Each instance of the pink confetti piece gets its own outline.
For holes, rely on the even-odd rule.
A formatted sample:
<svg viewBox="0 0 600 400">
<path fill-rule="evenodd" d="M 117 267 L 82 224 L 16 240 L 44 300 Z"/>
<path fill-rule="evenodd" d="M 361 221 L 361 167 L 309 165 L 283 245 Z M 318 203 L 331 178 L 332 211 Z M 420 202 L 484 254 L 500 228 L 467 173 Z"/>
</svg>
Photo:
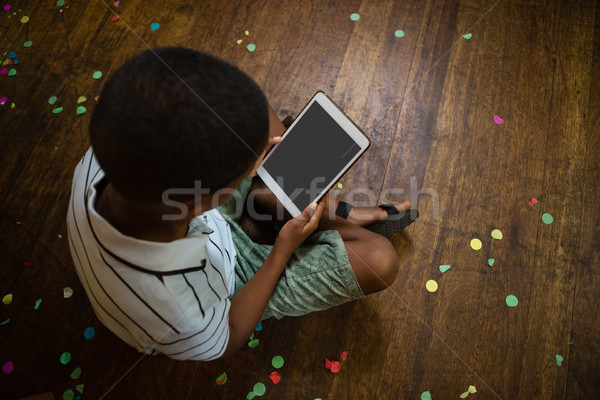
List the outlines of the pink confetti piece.
<svg viewBox="0 0 600 400">
<path fill-rule="evenodd" d="M 118 7 L 119 6 L 121 1 L 116 1 L 113 3 L 114 7 Z"/>
<path fill-rule="evenodd" d="M 4 11 L 8 12 L 9 11 L 11 10 L 11 5 L 4 5 L 3 7 Z"/>
<path fill-rule="evenodd" d="M 120 16 L 118 15 L 114 15 L 111 19 L 111 21 L 115 22 L 116 21 L 120 19 Z"/>
<path fill-rule="evenodd" d="M 275 384 L 279 383 L 281 379 L 281 375 L 276 371 L 273 371 L 272 373 L 268 375 L 269 377 L 273 382 Z"/>
<path fill-rule="evenodd" d="M 9 100 L 8 99 L 5 95 L 4 97 L 1 97 L 0 100 L 0 105 L 2 105 L 7 104 L 5 103 Z"/>
<path fill-rule="evenodd" d="M 493 118 L 494 122 L 499 125 L 501 125 L 504 121 L 503 119 L 496 115 Z"/>
<path fill-rule="evenodd" d="M 534 205 L 539 202 L 538 201 L 536 198 L 532 198 L 529 202 L 529 206 L 533 206 Z"/>
<path fill-rule="evenodd" d="M 341 353 L 340 358 L 341 361 L 346 361 L 347 355 L 348 355 L 348 351 L 345 351 Z"/>
<path fill-rule="evenodd" d="M 7 361 L 3 366 L 3 373 L 6 374 L 10 374 L 12 373 L 14 369 L 14 365 L 12 361 Z"/>
<path fill-rule="evenodd" d="M 8 73 L 8 68 L 2 68 L 0 71 L 0 75 L 7 75 Z"/>
</svg>

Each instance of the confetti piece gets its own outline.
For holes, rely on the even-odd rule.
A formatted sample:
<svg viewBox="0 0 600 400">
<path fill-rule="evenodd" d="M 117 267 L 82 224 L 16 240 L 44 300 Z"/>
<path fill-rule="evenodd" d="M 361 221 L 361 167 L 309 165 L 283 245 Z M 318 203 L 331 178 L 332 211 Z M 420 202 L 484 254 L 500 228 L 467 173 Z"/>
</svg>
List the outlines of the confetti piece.
<svg viewBox="0 0 600 400">
<path fill-rule="evenodd" d="M 216 377 L 216 384 L 219 385 L 224 385 L 227 381 L 227 375 L 224 371 L 217 379 Z"/>
<path fill-rule="evenodd" d="M 272 373 L 267 376 L 273 381 L 274 385 L 275 384 L 279 383 L 281 379 L 281 375 L 276 371 L 273 371 Z"/>
<path fill-rule="evenodd" d="M 21 23 L 25 23 L 29 22 L 29 17 L 27 16 L 23 16 L 20 20 Z"/>
<path fill-rule="evenodd" d="M 491 268 L 492 267 L 495 261 L 493 258 L 489 258 L 488 260 L 488 264 Z"/>
<path fill-rule="evenodd" d="M 562 362 L 565 359 L 560 355 L 555 355 L 555 358 L 557 366 L 561 366 Z"/>
<path fill-rule="evenodd" d="M 63 294 L 64 298 L 69 298 L 71 297 L 73 293 L 73 289 L 69 287 L 65 287 L 63 290 Z"/>
<path fill-rule="evenodd" d="M 337 186 L 338 189 L 342 189 L 343 188 L 343 184 L 342 183 L 338 183 Z"/>
<path fill-rule="evenodd" d="M 52 113 L 57 114 L 61 113 L 63 111 L 63 107 L 59 107 L 54 109 L 53 108 Z"/>
<path fill-rule="evenodd" d="M 469 395 L 469 392 L 467 391 L 463 393 L 459 396 L 459 397 L 464 399 L 465 398 Z"/>
<path fill-rule="evenodd" d="M 11 50 L 8 54 L 8 58 L 10 59 L 14 59 L 16 56 L 16 52 L 12 51 Z"/>
<path fill-rule="evenodd" d="M 92 76 L 94 80 L 95 79 L 100 79 L 103 75 L 101 71 L 95 71 Z"/>
<path fill-rule="evenodd" d="M 10 69 L 8 73 L 8 76 L 12 76 L 16 75 L 17 72 L 16 69 L 12 68 L 14 69 Z"/>
<path fill-rule="evenodd" d="M 255 331 L 262 331 L 263 329 L 261 322 L 258 322 L 257 327 L 256 325 Z"/>
<path fill-rule="evenodd" d="M 538 201 L 536 198 L 532 198 L 529 202 L 529 206 L 533 206 L 534 205 L 539 202 Z"/>
<path fill-rule="evenodd" d="M 236 41 L 237 45 L 238 45 L 242 43 L 242 39 L 239 39 Z"/>
<path fill-rule="evenodd" d="M 61 236 L 63 235 L 59 234 L 57 235 L 59 239 L 63 237 Z"/>
<path fill-rule="evenodd" d="M 544 213 L 542 216 L 542 221 L 546 224 L 552 224 L 553 222 L 553 217 L 552 215 L 548 213 Z"/>
<path fill-rule="evenodd" d="M 329 370 L 331 369 L 331 361 L 326 358 L 325 359 L 325 368 Z"/>
<path fill-rule="evenodd" d="M 0 104 L 3 105 L 7 102 L 8 98 L 5 96 L 3 97 L 1 97 L 0 100 Z"/>
<path fill-rule="evenodd" d="M 3 366 L 3 373 L 6 374 L 10 374 L 12 373 L 14 369 L 14 365 L 12 361 L 7 361 Z"/>
<path fill-rule="evenodd" d="M 8 73 L 8 68 L 4 68 L 0 69 L 0 75 L 7 75 Z"/>
<path fill-rule="evenodd" d="M 68 389 L 63 394 L 63 400 L 73 400 L 75 395 L 73 391 L 74 390 Z"/>
<path fill-rule="evenodd" d="M 259 339 L 257 338 L 253 338 L 255 339 L 251 339 L 248 343 L 248 347 L 253 348 L 257 347 L 259 343 Z"/>
<path fill-rule="evenodd" d="M 255 393 L 251 391 L 251 393 L 250 391 L 246 397 L 247 400 L 250 400 L 254 398 L 255 396 L 256 398 L 256 394 Z"/>
<path fill-rule="evenodd" d="M 438 290 L 438 285 L 436 281 L 434 280 L 428 280 L 426 283 L 426 288 L 428 291 L 433 293 L 434 292 Z"/>
<path fill-rule="evenodd" d="M 41 304 L 42 300 L 43 299 L 40 299 L 36 300 L 34 307 L 35 310 L 38 310 Z"/>
<path fill-rule="evenodd" d="M 155 22 L 150 25 L 150 29 L 154 31 L 158 30 L 160 26 L 160 24 Z"/>
<path fill-rule="evenodd" d="M 4 296 L 2 301 L 5 305 L 9 305 L 11 304 L 13 299 L 13 295 L 12 294 L 8 294 Z"/>
<path fill-rule="evenodd" d="M 6 320 L 1 323 L 0 322 L 0 326 L 8 324 L 10 322 L 10 318 L 7 318 Z"/>
<path fill-rule="evenodd" d="M 482 247 L 482 243 L 479 239 L 475 238 L 471 240 L 470 244 L 473 250 L 480 250 Z"/>
<path fill-rule="evenodd" d="M 89 340 L 93 338 L 95 335 L 95 330 L 93 327 L 89 327 L 85 329 L 84 334 L 83 334 L 85 339 Z"/>
<path fill-rule="evenodd" d="M 247 36 L 249 35 L 249 31 L 247 30 L 243 33 Z"/>
<path fill-rule="evenodd" d="M 59 0 L 56 2 L 56 6 L 60 6 L 59 7 L 64 5 L 65 3 L 65 1 L 63 0 Z"/>
<path fill-rule="evenodd" d="M 432 400 L 432 399 L 431 395 L 429 391 L 426 391 L 422 393 L 420 399 L 423 400 Z"/>
<path fill-rule="evenodd" d="M 116 1 L 113 3 L 114 7 L 118 7 L 120 4 L 120 0 L 118 1 Z"/>
<path fill-rule="evenodd" d="M 256 48 L 256 45 L 251 43 L 252 44 L 248 44 L 247 47 L 246 47 L 249 52 L 254 52 Z"/>
<path fill-rule="evenodd" d="M 258 396 L 261 396 L 265 394 L 266 392 L 266 388 L 264 384 L 259 382 L 255 384 L 252 391 Z"/>
<path fill-rule="evenodd" d="M 79 116 L 80 115 L 84 114 L 87 110 L 84 106 L 78 106 L 76 110 L 76 112 Z"/>
<path fill-rule="evenodd" d="M 60 362 L 65 365 L 69 363 L 71 360 L 71 354 L 68 352 L 64 352 L 60 357 Z"/>
<path fill-rule="evenodd" d="M 87 101 L 87 98 L 85 96 L 81 96 L 77 99 L 77 103 L 79 104 Z"/>
<path fill-rule="evenodd" d="M 350 19 L 353 21 L 358 21 L 360 19 L 360 15 L 358 13 L 354 13 L 350 15 Z"/>
<path fill-rule="evenodd" d="M 496 115 L 494 115 L 493 119 L 496 124 L 500 125 L 505 121 L 502 118 Z"/>
<path fill-rule="evenodd" d="M 111 19 L 112 22 L 114 22 L 120 19 L 120 16 L 118 15 L 114 15 Z"/>
<path fill-rule="evenodd" d="M 284 364 L 284 360 L 282 356 L 278 355 L 277 355 L 273 357 L 271 363 L 273 367 L 278 369 L 282 367 Z"/>
<path fill-rule="evenodd" d="M 345 351 L 340 354 L 340 360 L 342 361 L 346 361 L 348 353 L 348 351 Z"/>
<path fill-rule="evenodd" d="M 472 33 L 466 33 L 468 34 L 464 34 L 463 37 L 464 39 L 468 40 L 472 38 Z"/>
<path fill-rule="evenodd" d="M 444 273 L 450 269 L 451 269 L 451 265 L 440 265 L 439 268 L 440 272 L 443 273 Z"/>
<path fill-rule="evenodd" d="M 28 40 L 29 41 L 25 41 L 23 44 L 23 48 L 24 47 L 28 48 L 32 46 L 33 42 Z"/>
<path fill-rule="evenodd" d="M 84 384 L 80 384 L 76 386 L 76 390 L 80 393 L 83 394 L 84 386 Z"/>
<path fill-rule="evenodd" d="M 339 372 L 341 368 L 341 364 L 337 361 L 332 361 L 330 371 L 333 373 L 337 373 Z"/>
<path fill-rule="evenodd" d="M 506 302 L 507 306 L 512 307 L 516 307 L 518 304 L 518 300 L 516 296 L 512 295 L 508 295 L 506 298 Z"/>
<path fill-rule="evenodd" d="M 498 240 L 502 240 L 503 236 L 502 232 L 498 229 L 494 229 L 491 233 L 491 237 Z"/>
<path fill-rule="evenodd" d="M 474 385 L 470 385 L 468 389 L 468 392 L 472 394 L 477 392 L 476 387 Z"/>
<path fill-rule="evenodd" d="M 15 103 L 11 103 L 11 109 L 14 109 L 15 107 Z"/>
<path fill-rule="evenodd" d="M 78 379 L 81 375 L 82 370 L 81 369 L 80 367 L 77 367 L 70 375 L 71 378 L 75 380 L 76 379 Z"/>
<path fill-rule="evenodd" d="M 56 103 L 58 99 L 56 96 L 52 96 L 48 99 L 48 103 L 52 105 Z"/>
<path fill-rule="evenodd" d="M 3 7 L 4 11 L 8 12 L 9 10 L 10 12 L 11 6 L 12 5 L 4 5 Z"/>
<path fill-rule="evenodd" d="M 405 34 L 403 30 L 396 30 L 394 34 L 396 38 L 401 38 L 405 36 Z"/>
</svg>

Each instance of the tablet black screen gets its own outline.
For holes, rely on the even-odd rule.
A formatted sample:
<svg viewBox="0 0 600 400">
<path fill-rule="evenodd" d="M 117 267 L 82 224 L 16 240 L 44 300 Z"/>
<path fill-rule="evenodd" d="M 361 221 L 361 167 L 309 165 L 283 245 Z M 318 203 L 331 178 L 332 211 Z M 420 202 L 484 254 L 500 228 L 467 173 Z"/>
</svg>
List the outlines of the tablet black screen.
<svg viewBox="0 0 600 400">
<path fill-rule="evenodd" d="M 262 165 L 301 211 L 304 210 L 328 184 L 348 163 L 361 149 L 354 141 L 328 114 L 318 103 L 314 102 L 286 135 L 273 154 Z"/>
</svg>

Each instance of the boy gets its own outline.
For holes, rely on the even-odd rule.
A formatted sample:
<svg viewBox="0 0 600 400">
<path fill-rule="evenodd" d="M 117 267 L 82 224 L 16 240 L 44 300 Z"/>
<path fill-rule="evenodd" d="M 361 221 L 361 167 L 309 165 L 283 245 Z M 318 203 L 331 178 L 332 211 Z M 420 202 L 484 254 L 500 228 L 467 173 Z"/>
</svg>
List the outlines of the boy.
<svg viewBox="0 0 600 400">
<path fill-rule="evenodd" d="M 244 345 L 260 319 L 304 314 L 328 308 L 382 290 L 392 284 L 399 268 L 395 250 L 384 237 L 359 227 L 386 218 L 386 211 L 375 207 L 347 209 L 345 220 L 331 211 L 342 208 L 333 198 L 308 206 L 298 218 L 287 217 L 274 242 L 263 244 L 266 240 L 252 214 L 276 215 L 280 206 L 258 178 L 250 179 L 269 147 L 278 142 L 284 129 L 258 86 L 240 70 L 218 59 L 190 49 L 171 47 L 146 51 L 127 61 L 105 84 L 90 123 L 91 147 L 76 168 L 68 214 L 69 242 L 75 268 L 96 313 L 104 325 L 129 344 L 150 355 L 159 352 L 176 359 L 210 360 L 234 353 Z M 410 207 L 409 201 L 395 206 L 399 212 Z"/>
</svg>

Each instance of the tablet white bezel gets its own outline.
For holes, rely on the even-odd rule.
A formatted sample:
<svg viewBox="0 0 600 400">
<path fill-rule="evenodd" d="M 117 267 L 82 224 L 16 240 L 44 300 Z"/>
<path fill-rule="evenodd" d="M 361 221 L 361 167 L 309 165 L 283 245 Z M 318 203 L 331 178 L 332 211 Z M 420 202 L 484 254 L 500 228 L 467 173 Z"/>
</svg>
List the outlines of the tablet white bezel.
<svg viewBox="0 0 600 400">
<path fill-rule="evenodd" d="M 319 104 L 354 141 L 360 148 L 358 152 L 327 185 L 323 191 L 316 197 L 315 201 L 320 200 L 365 151 L 370 145 L 370 141 L 367 136 L 363 133 L 325 93 L 318 91 L 308 103 L 286 131 L 286 133 L 292 130 L 297 123 L 314 102 L 318 102 Z M 297 217 L 304 210 L 299 210 L 298 208 L 263 166 L 264 162 L 276 151 L 279 143 L 269 153 L 265 158 L 257 170 L 258 175 L 292 216 Z M 281 143 L 287 138 L 284 133 Z"/>
</svg>

